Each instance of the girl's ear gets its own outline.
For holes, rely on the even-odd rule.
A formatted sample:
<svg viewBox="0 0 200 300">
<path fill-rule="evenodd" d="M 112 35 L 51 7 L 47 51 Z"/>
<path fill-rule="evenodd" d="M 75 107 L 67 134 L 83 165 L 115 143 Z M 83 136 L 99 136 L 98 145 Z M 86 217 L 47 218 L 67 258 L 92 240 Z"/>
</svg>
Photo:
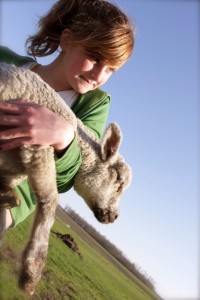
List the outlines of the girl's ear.
<svg viewBox="0 0 200 300">
<path fill-rule="evenodd" d="M 69 38 L 71 35 L 71 30 L 66 28 L 62 33 L 61 35 L 60 42 L 60 47 L 62 51 L 65 51 L 67 46 L 68 46 Z"/>
</svg>

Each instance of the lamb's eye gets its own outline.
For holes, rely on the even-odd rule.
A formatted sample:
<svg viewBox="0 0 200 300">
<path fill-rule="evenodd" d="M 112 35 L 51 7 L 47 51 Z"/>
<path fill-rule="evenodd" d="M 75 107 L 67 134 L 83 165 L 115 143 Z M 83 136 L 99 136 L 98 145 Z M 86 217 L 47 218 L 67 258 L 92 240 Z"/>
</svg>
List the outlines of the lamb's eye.
<svg viewBox="0 0 200 300">
<path fill-rule="evenodd" d="M 121 178 L 120 174 L 117 173 L 117 181 L 121 181 Z"/>
</svg>

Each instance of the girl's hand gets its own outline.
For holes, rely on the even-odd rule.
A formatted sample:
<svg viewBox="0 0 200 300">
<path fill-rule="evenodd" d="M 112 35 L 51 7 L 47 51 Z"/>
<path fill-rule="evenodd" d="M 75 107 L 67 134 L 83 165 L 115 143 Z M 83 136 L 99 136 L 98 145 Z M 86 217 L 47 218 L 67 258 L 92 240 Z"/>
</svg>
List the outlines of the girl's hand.
<svg viewBox="0 0 200 300">
<path fill-rule="evenodd" d="M 22 100 L 14 101 L 15 100 L 7 102 L 0 101 L 0 150 L 3 151 L 13 149 L 26 144 L 49 145 L 53 146 L 58 154 L 60 154 L 67 148 L 74 138 L 74 133 L 73 126 L 65 119 L 57 115 L 48 109 L 33 103 Z"/>
</svg>

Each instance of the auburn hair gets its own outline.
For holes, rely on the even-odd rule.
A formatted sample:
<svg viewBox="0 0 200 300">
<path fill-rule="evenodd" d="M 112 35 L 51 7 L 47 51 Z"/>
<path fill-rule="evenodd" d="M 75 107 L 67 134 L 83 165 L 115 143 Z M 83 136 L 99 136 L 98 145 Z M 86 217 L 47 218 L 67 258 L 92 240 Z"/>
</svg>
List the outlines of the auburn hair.
<svg viewBox="0 0 200 300">
<path fill-rule="evenodd" d="M 27 39 L 26 44 L 28 54 L 35 57 L 40 57 L 49 55 L 53 53 L 58 49 L 62 32 L 67 28 L 71 30 L 70 41 L 72 45 L 82 46 L 96 58 L 109 63 L 112 65 L 121 65 L 128 60 L 132 53 L 134 45 L 134 26 L 125 13 L 115 5 L 105 0 L 58 0 L 52 7 L 47 14 L 40 18 L 38 25 L 38 32 Z"/>
</svg>

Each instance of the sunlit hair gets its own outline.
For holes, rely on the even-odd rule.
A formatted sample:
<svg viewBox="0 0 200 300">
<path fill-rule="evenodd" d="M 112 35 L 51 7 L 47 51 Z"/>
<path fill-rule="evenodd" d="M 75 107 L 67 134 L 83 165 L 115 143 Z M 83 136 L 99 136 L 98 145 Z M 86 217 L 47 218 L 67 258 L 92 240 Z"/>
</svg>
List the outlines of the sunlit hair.
<svg viewBox="0 0 200 300">
<path fill-rule="evenodd" d="M 26 42 L 27 49 L 27 53 L 35 57 L 40 57 L 49 55 L 55 52 L 59 48 L 61 34 L 65 28 L 70 29 L 72 33 L 70 36 L 70 44 L 83 47 L 89 52 L 98 60 L 102 60 L 112 65 L 121 65 L 129 59 L 132 53 L 134 45 L 134 26 L 127 16 L 115 5 L 103 0 L 58 0 L 47 14 L 40 19 L 38 32 L 34 35 L 29 37 Z"/>
</svg>

